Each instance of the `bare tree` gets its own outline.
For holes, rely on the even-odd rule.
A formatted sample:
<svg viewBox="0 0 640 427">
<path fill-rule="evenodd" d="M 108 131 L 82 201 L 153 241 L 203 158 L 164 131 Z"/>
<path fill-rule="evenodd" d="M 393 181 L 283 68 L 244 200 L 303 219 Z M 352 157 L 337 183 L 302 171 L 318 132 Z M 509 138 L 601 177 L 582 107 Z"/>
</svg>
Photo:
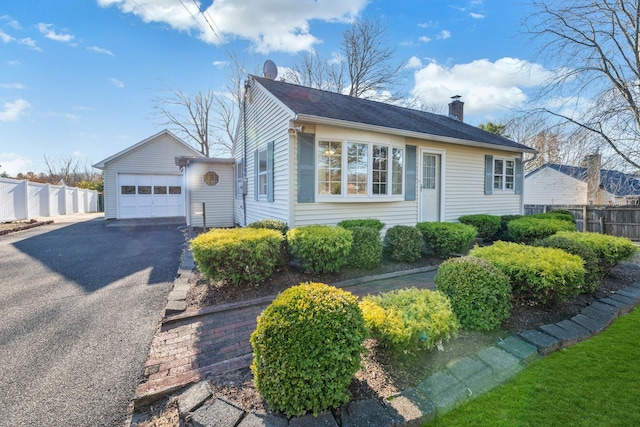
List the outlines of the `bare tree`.
<svg viewBox="0 0 640 427">
<path fill-rule="evenodd" d="M 554 104 L 540 109 L 545 112 L 576 126 L 599 138 L 604 148 L 613 152 L 629 166 L 640 169 L 640 110 L 638 104 L 640 93 L 638 83 L 640 79 L 640 0 L 573 0 L 561 2 L 550 0 L 532 0 L 536 12 L 527 20 L 527 31 L 540 45 L 539 56 L 546 57 L 555 65 L 554 76 L 541 95 L 552 99 Z"/>
<path fill-rule="evenodd" d="M 188 94 L 179 89 L 168 89 L 168 95 L 157 97 L 154 101 L 154 109 L 157 116 L 163 120 L 162 124 L 166 126 L 193 144 L 203 154 L 208 157 L 211 155 L 223 157 L 228 157 L 233 150 L 235 132 L 243 96 L 243 83 L 246 73 L 244 62 L 236 54 L 228 52 L 229 64 L 229 72 L 224 89 L 218 92 L 211 89 L 199 91 L 194 94 Z"/>
<path fill-rule="evenodd" d="M 335 92 L 348 94 L 355 97 L 366 98 L 371 98 L 388 101 L 396 101 L 401 97 L 396 93 L 395 86 L 399 79 L 402 66 L 393 64 L 394 49 L 388 44 L 386 30 L 378 20 L 366 20 L 356 21 L 343 33 L 339 51 L 332 58 L 326 58 L 316 53 L 304 53 L 298 62 L 291 67 L 292 71 L 284 76 L 286 80 L 302 85 Z"/>
<path fill-rule="evenodd" d="M 102 181 L 102 174 L 89 167 L 86 161 L 81 164 L 80 159 L 69 155 L 62 155 L 55 159 L 44 155 L 44 159 L 47 170 L 46 173 L 41 173 L 36 175 L 31 172 L 27 172 L 22 179 L 59 185 L 78 186 L 83 183 L 98 183 Z"/>
</svg>

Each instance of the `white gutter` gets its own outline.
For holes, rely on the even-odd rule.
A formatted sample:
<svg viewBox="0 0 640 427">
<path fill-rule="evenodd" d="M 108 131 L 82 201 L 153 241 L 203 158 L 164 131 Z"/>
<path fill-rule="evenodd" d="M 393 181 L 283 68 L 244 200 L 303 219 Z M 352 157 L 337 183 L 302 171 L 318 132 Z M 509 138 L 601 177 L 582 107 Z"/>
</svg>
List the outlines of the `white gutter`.
<svg viewBox="0 0 640 427">
<path fill-rule="evenodd" d="M 496 144 L 486 143 L 442 136 L 424 133 L 361 123 L 329 118 L 303 114 L 297 114 L 295 121 L 305 121 L 320 124 L 338 126 L 361 130 L 392 134 L 402 136 L 448 143 L 483 148 L 488 148 L 521 153 L 530 153 L 534 154 L 538 152 L 533 149 L 504 146 Z"/>
</svg>

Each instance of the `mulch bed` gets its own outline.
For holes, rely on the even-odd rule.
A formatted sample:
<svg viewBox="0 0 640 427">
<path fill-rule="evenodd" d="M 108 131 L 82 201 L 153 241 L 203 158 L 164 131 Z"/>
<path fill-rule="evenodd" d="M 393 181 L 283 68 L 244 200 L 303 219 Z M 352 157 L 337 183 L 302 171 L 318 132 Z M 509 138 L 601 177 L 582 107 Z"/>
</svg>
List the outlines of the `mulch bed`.
<svg viewBox="0 0 640 427">
<path fill-rule="evenodd" d="M 53 220 L 43 221 L 38 221 L 33 219 L 26 221 L 16 221 L 6 222 L 0 223 L 0 235 L 5 235 L 14 232 L 30 229 L 39 226 L 53 223 Z"/>
</svg>

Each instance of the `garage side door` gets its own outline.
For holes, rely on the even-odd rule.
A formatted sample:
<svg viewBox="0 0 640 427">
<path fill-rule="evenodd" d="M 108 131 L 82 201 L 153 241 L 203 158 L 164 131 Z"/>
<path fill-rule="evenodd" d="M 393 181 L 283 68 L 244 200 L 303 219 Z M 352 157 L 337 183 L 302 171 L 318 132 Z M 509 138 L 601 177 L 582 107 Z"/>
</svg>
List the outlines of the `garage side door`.
<svg viewBox="0 0 640 427">
<path fill-rule="evenodd" d="M 151 175 L 129 174 L 119 174 L 118 218 L 176 217 L 184 215 L 184 191 L 181 175 Z"/>
</svg>

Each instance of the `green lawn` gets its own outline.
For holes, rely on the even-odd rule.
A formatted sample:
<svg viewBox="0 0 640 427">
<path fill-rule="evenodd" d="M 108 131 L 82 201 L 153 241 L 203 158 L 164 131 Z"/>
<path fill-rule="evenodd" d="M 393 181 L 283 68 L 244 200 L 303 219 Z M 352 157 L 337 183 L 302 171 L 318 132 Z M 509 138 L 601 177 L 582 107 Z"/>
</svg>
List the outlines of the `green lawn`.
<svg viewBox="0 0 640 427">
<path fill-rule="evenodd" d="M 636 309 L 631 313 L 618 319 L 607 330 L 588 340 L 545 357 L 525 369 L 511 381 L 453 410 L 444 416 L 426 425 L 430 427 L 437 426 L 635 426 L 640 425 L 640 310 Z"/>
</svg>

